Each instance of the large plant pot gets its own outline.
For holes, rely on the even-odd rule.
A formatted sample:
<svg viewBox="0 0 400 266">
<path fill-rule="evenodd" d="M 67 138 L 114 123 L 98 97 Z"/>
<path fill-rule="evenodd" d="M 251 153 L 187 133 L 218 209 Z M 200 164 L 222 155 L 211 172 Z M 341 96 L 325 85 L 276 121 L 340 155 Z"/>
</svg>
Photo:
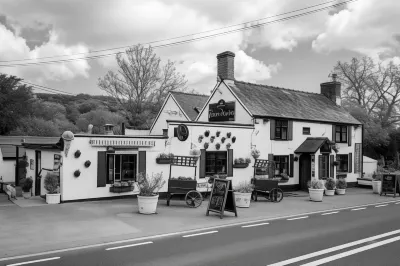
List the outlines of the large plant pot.
<svg viewBox="0 0 400 266">
<path fill-rule="evenodd" d="M 31 198 L 31 192 L 30 191 L 28 192 L 24 192 L 22 193 L 23 197 L 23 198 L 27 199 Z"/>
<path fill-rule="evenodd" d="M 49 204 L 59 204 L 60 202 L 60 194 L 46 194 L 46 202 Z"/>
<path fill-rule="evenodd" d="M 373 193 L 378 194 L 380 194 L 382 189 L 382 182 L 380 181 L 372 181 L 372 183 Z"/>
<path fill-rule="evenodd" d="M 139 196 L 140 195 L 137 196 L 138 200 L 139 213 L 146 214 L 152 214 L 156 213 L 156 211 L 159 195 L 153 196 Z"/>
<path fill-rule="evenodd" d="M 336 192 L 338 195 L 345 195 L 345 193 L 346 189 L 338 189 L 337 187 Z"/>
<path fill-rule="evenodd" d="M 310 200 L 312 201 L 321 202 L 323 198 L 324 193 L 324 189 L 313 189 L 309 188 L 309 192 Z"/>
<path fill-rule="evenodd" d="M 248 208 L 250 207 L 251 195 L 253 193 L 246 193 L 234 192 L 236 207 L 244 208 Z"/>
<path fill-rule="evenodd" d="M 335 194 L 335 190 L 327 190 L 326 188 L 325 193 L 325 195 L 328 196 L 334 196 Z"/>
</svg>

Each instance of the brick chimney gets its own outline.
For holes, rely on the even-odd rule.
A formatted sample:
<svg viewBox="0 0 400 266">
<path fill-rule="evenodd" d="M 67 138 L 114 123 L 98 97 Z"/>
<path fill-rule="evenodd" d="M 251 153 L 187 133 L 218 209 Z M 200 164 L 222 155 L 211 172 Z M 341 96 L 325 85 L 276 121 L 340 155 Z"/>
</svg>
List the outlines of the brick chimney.
<svg viewBox="0 0 400 266">
<path fill-rule="evenodd" d="M 235 55 L 233 52 L 227 51 L 217 55 L 218 66 L 217 71 L 217 79 L 220 80 L 220 79 L 234 81 L 234 59 Z"/>
<path fill-rule="evenodd" d="M 332 81 L 323 83 L 320 84 L 321 92 L 321 94 L 325 95 L 327 97 L 335 103 L 340 106 L 341 106 L 341 83 L 337 81 L 337 74 L 332 74 Z"/>
</svg>

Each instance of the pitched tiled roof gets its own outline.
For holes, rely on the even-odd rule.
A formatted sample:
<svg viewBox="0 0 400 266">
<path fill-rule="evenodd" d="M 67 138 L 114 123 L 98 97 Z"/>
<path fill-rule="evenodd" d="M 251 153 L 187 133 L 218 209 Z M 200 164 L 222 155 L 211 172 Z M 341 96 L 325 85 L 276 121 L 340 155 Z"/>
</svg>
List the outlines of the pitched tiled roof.
<svg viewBox="0 0 400 266">
<path fill-rule="evenodd" d="M 342 107 L 337 105 L 325 96 L 321 94 L 298 91 L 280 88 L 264 85 L 253 84 L 239 81 L 235 81 L 233 85 L 228 85 L 234 92 L 254 116 L 277 117 L 297 119 L 338 123 L 362 124 L 353 117 Z"/>
<path fill-rule="evenodd" d="M 192 94 L 180 92 L 171 92 L 171 93 L 180 106 L 189 118 L 193 121 L 194 121 L 198 114 L 198 112 L 194 109 L 197 108 L 200 112 L 201 110 L 205 104 L 209 96 L 204 95 Z"/>
<path fill-rule="evenodd" d="M 1 152 L 3 159 L 6 158 L 16 158 L 16 147 L 12 145 L 0 145 Z M 25 149 L 21 148 L 19 150 L 19 156 L 22 157 L 25 153 Z"/>
<path fill-rule="evenodd" d="M 26 144 L 27 143 L 32 143 L 49 144 L 53 144 L 57 143 L 60 138 L 61 137 L 49 137 L 29 136 L 0 136 L 0 144 L 4 144 L 21 145 L 22 141 L 23 138 Z"/>
</svg>

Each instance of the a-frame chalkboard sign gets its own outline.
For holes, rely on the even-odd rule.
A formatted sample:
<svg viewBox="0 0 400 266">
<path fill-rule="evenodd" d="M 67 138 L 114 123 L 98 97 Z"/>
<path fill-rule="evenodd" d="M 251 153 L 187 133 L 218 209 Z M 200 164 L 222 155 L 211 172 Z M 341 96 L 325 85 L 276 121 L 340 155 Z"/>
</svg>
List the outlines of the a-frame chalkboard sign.
<svg viewBox="0 0 400 266">
<path fill-rule="evenodd" d="M 380 195 L 382 196 L 384 193 L 385 197 L 387 193 L 392 194 L 395 198 L 398 192 L 400 195 L 400 175 L 396 174 L 383 174 L 382 183 L 382 187 Z"/>
<path fill-rule="evenodd" d="M 220 218 L 222 219 L 225 211 L 231 212 L 235 213 L 236 218 L 237 217 L 237 213 L 235 201 L 232 186 L 232 184 L 230 180 L 223 179 L 219 179 L 215 178 L 213 182 L 212 190 L 211 191 L 209 203 L 206 214 L 208 216 L 210 212 L 215 212 L 220 214 Z"/>
</svg>

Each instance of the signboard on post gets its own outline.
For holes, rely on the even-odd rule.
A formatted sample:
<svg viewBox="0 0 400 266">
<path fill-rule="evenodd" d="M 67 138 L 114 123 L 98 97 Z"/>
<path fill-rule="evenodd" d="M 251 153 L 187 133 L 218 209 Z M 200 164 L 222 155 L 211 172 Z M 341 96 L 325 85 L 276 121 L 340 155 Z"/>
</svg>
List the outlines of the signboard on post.
<svg viewBox="0 0 400 266">
<path fill-rule="evenodd" d="M 354 157 L 355 155 L 354 162 L 354 172 L 356 173 L 360 173 L 361 171 L 362 158 L 361 149 L 361 143 L 355 143 L 355 150 Z"/>
<path fill-rule="evenodd" d="M 215 104 L 209 104 L 209 121 L 235 121 L 235 102 L 225 102 L 225 101 L 221 99 Z"/>
<path fill-rule="evenodd" d="M 399 193 L 400 195 L 399 185 L 400 187 L 400 176 L 395 174 L 384 174 L 382 180 L 382 188 L 381 193 L 380 195 L 384 194 L 386 195 L 387 193 L 394 194 L 394 196 L 395 198 L 397 193 Z"/>
<path fill-rule="evenodd" d="M 235 213 L 236 218 L 237 217 L 237 213 L 235 201 L 231 182 L 230 180 L 222 179 L 218 179 L 214 179 L 214 180 L 210 196 L 209 204 L 207 210 L 206 215 L 208 216 L 210 212 L 215 212 L 220 214 L 220 218 L 222 219 L 225 211 L 231 212 Z"/>
</svg>

